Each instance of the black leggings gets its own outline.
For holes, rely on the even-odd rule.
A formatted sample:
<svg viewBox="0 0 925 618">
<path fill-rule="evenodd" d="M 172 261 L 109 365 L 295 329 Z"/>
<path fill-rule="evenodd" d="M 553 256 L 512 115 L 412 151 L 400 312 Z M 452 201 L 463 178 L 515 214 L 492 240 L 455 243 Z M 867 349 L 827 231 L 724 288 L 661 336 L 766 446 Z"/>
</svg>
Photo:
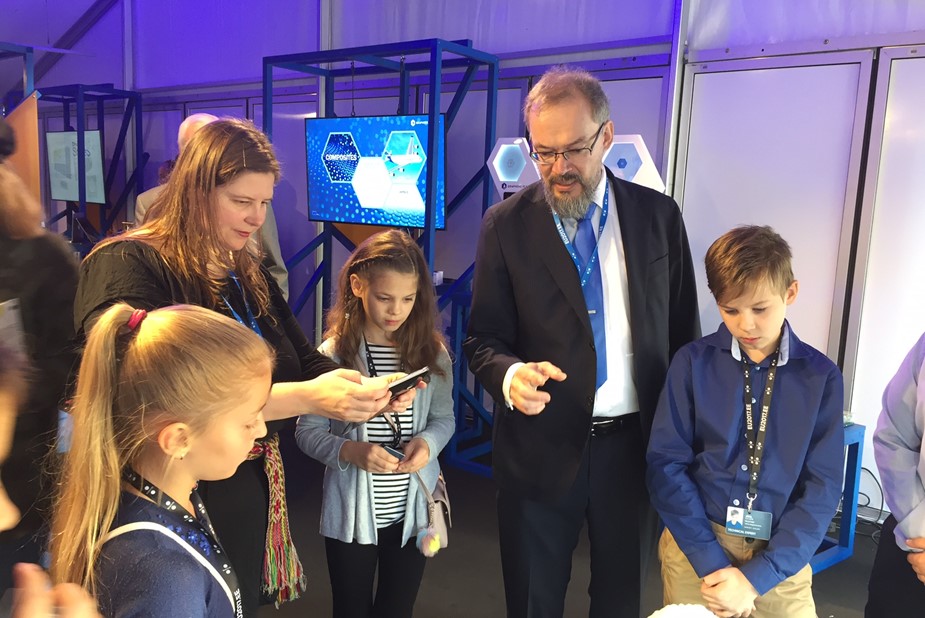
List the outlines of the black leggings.
<svg viewBox="0 0 925 618">
<path fill-rule="evenodd" d="M 897 546 L 894 533 L 897 521 L 891 514 L 884 523 L 869 583 L 869 597 L 865 612 L 865 618 L 889 618 L 920 615 L 925 607 L 925 583 L 920 582 L 907 559 L 907 554 Z"/>
<path fill-rule="evenodd" d="M 413 537 L 402 547 L 401 540 L 404 521 L 378 529 L 378 545 L 363 545 L 356 542 L 346 543 L 335 539 L 324 538 L 333 599 L 333 617 L 341 618 L 410 618 L 423 574 L 426 559 L 417 548 Z M 373 586 L 378 566 L 378 580 L 374 596 Z"/>
</svg>

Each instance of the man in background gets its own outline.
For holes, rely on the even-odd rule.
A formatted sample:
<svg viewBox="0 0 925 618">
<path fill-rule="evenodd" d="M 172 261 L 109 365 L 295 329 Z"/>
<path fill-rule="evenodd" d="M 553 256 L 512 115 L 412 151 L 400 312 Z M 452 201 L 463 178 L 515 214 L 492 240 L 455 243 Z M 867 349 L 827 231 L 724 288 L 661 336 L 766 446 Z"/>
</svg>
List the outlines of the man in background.
<svg viewBox="0 0 925 618">
<path fill-rule="evenodd" d="M 271 202 L 267 206 L 266 219 L 259 232 L 263 247 L 266 253 L 264 263 L 282 291 L 284 298 L 288 300 L 289 291 L 288 286 L 288 272 L 281 254 L 277 226 Z M 186 145 L 194 134 L 202 127 L 218 119 L 215 115 L 204 113 L 196 113 L 187 117 L 181 124 L 178 131 L 178 152 L 182 152 Z M 143 224 L 147 211 L 163 190 L 164 185 L 160 184 L 136 196 L 135 219 L 136 225 Z"/>
</svg>

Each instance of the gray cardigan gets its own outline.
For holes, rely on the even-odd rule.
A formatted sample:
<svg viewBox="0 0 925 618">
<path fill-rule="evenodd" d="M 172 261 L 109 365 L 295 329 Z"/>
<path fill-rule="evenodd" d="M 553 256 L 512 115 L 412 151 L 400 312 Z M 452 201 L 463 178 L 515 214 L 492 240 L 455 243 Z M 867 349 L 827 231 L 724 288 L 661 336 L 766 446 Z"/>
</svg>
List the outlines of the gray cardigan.
<svg viewBox="0 0 925 618">
<path fill-rule="evenodd" d="M 365 424 L 347 423 L 313 415 L 302 415 L 297 422 L 296 440 L 301 450 L 326 466 L 324 481 L 320 531 L 323 536 L 336 539 L 346 543 L 377 544 L 377 533 L 374 512 L 372 474 L 339 460 L 340 449 L 347 440 L 368 441 Z M 446 372 L 444 377 L 433 373 L 428 387 L 417 393 L 415 401 L 416 408 L 412 428 L 413 436 L 424 439 L 430 449 L 430 461 L 418 472 L 429 488 L 434 489 L 440 471 L 437 456 L 451 438 L 455 429 L 452 394 L 452 364 L 445 348 L 437 358 L 437 365 Z M 413 476 L 409 484 L 402 537 L 403 545 L 428 523 L 425 497 L 421 495 L 419 484 Z M 352 365 L 367 376 L 364 341 Z M 319 347 L 320 351 L 338 362 L 343 362 L 333 354 L 334 340 L 329 338 Z"/>
</svg>

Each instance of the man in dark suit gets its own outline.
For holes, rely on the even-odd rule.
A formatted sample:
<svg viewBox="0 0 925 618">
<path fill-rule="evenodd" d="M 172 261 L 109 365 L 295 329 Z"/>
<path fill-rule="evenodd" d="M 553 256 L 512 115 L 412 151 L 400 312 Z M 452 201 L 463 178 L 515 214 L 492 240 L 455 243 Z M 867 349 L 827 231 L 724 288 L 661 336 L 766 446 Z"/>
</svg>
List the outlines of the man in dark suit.
<svg viewBox="0 0 925 618">
<path fill-rule="evenodd" d="M 646 445 L 653 415 L 672 354 L 700 334 L 694 275 L 686 233 L 677 204 L 663 194 L 615 178 L 601 163 L 614 135 L 607 98 L 596 78 L 582 70 L 558 66 L 545 74 L 528 95 L 523 111 L 541 180 L 492 208 L 485 214 L 478 243 L 468 335 L 464 347 L 472 370 L 497 403 L 493 431 L 493 471 L 499 487 L 498 506 L 501 552 L 508 617 L 562 616 L 573 551 L 584 522 L 588 522 L 591 551 L 590 616 L 637 617 L 640 611 L 641 567 L 655 540 L 644 482 Z"/>
</svg>

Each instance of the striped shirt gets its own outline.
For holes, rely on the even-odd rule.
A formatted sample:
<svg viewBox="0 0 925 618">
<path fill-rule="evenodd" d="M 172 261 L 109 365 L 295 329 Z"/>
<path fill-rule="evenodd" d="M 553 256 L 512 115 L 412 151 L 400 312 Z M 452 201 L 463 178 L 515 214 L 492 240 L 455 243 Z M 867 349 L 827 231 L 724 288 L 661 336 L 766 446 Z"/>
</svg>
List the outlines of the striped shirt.
<svg viewBox="0 0 925 618">
<path fill-rule="evenodd" d="M 406 473 L 371 473 L 373 484 L 373 502 L 377 528 L 383 528 L 401 521 L 404 517 L 410 479 L 410 475 Z M 367 348 L 372 359 L 374 367 L 368 367 L 369 373 L 377 375 L 387 375 L 401 370 L 401 364 L 396 347 L 371 344 L 367 343 Z M 383 416 L 379 415 L 366 422 L 367 438 L 371 444 L 388 444 L 394 441 L 395 433 Z M 406 411 L 398 414 L 392 412 L 391 417 L 400 428 L 402 446 L 413 437 L 412 426 L 414 407 L 413 401 Z"/>
</svg>

